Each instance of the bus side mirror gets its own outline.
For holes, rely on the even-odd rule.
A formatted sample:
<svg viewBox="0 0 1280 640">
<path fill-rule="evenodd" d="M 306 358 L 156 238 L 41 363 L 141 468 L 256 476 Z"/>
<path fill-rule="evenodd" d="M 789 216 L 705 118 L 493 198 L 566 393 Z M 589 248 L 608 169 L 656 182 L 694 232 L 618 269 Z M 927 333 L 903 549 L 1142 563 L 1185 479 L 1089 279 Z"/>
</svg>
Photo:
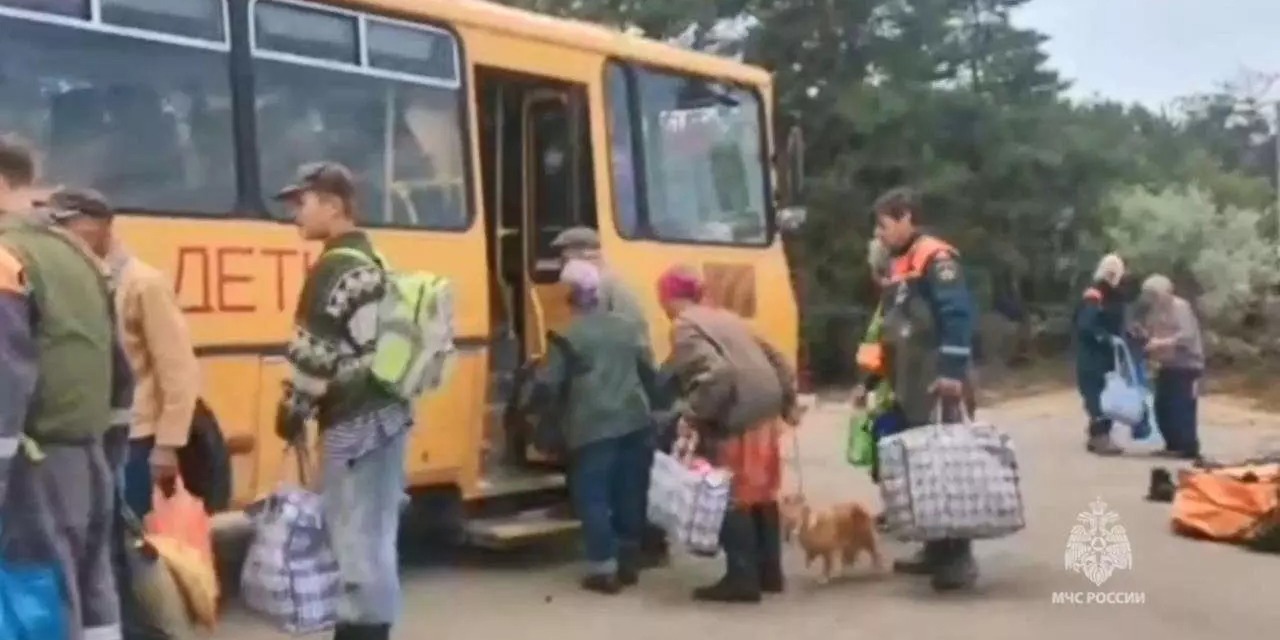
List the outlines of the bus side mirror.
<svg viewBox="0 0 1280 640">
<path fill-rule="evenodd" d="M 804 168 L 805 146 L 802 128 L 798 125 L 793 125 L 788 133 L 784 150 L 780 155 L 777 170 L 781 179 L 778 191 L 778 227 L 785 232 L 794 232 L 801 228 L 807 218 L 807 210 L 804 205 Z"/>
</svg>

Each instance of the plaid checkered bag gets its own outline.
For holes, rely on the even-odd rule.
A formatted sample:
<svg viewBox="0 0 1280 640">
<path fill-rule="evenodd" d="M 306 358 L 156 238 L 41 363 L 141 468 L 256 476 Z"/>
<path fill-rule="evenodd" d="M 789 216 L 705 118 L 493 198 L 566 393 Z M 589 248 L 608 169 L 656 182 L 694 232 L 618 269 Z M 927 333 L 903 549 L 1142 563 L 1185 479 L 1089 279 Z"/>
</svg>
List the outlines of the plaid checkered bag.
<svg viewBox="0 0 1280 640">
<path fill-rule="evenodd" d="M 672 541 L 683 546 L 696 555 L 716 555 L 720 547 L 720 531 L 731 497 L 731 473 L 726 470 L 707 466 L 698 470 L 685 462 L 689 457 L 657 451 L 654 459 L 648 495 L 648 520 L 665 530 Z M 691 452 L 692 446 L 685 442 L 677 442 L 675 452 Z"/>
<path fill-rule="evenodd" d="M 987 539 L 1008 536 L 1026 527 L 1016 454 L 1010 437 L 992 425 L 967 421 L 955 424 L 937 424 L 908 430 L 882 439 L 879 444 L 880 484 L 888 528 L 898 539 L 917 542 L 950 539 Z"/>
<path fill-rule="evenodd" d="M 271 620 L 281 631 L 296 635 L 312 634 L 332 628 L 337 620 L 337 609 L 342 587 L 338 564 L 324 526 L 321 498 L 317 494 L 298 488 L 284 488 L 246 509 L 254 528 L 254 537 L 241 574 L 241 589 L 244 601 L 249 608 Z"/>
</svg>

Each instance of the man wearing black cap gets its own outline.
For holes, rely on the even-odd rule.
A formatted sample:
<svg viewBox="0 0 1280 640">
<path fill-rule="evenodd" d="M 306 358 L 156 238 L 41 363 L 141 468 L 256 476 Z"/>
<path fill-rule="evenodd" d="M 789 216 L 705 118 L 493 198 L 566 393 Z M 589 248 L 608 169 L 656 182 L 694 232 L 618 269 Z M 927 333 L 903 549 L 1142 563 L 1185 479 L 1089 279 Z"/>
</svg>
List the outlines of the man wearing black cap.
<svg viewBox="0 0 1280 640">
<path fill-rule="evenodd" d="M 293 182 L 278 193 L 276 199 L 286 205 L 304 240 L 322 242 L 325 248 L 307 276 L 297 305 L 294 336 L 287 350 L 293 372 L 277 415 L 277 434 L 288 443 L 301 445 L 306 420 L 316 418 L 324 450 L 323 499 L 327 524 L 344 583 L 334 640 L 386 640 L 397 617 L 400 599 L 396 542 L 405 481 L 403 463 L 412 414 L 408 404 L 377 384 L 369 373 L 376 338 L 377 308 L 387 284 L 386 274 L 368 237 L 358 227 L 355 180 L 348 169 L 336 163 L 322 162 L 301 166 Z"/>
<path fill-rule="evenodd" d="M 179 474 L 179 451 L 187 444 L 199 391 L 199 368 L 186 320 L 175 298 L 172 286 L 163 273 L 129 254 L 113 235 L 114 212 L 101 194 L 93 190 L 66 188 L 55 191 L 48 201 L 47 215 L 57 224 L 82 240 L 106 265 L 122 348 L 134 376 L 134 390 L 129 409 L 115 412 L 112 425 L 128 428 L 128 452 L 125 457 L 125 497 L 132 512 L 141 518 L 150 511 L 154 485 L 169 486 Z"/>
</svg>

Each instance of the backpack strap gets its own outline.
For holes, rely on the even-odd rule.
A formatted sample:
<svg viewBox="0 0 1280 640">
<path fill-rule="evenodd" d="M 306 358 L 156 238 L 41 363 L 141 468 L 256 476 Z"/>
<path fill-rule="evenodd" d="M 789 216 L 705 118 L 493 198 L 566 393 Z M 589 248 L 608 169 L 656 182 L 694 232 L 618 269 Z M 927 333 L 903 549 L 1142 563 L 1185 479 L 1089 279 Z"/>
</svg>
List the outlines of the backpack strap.
<svg viewBox="0 0 1280 640">
<path fill-rule="evenodd" d="M 329 255 L 337 255 L 344 256 L 355 259 L 361 263 L 374 265 L 385 271 L 389 270 L 389 263 L 380 252 L 374 251 L 372 256 L 366 253 L 350 247 L 336 247 L 338 248 L 328 249 L 322 254 L 322 258 Z"/>
</svg>

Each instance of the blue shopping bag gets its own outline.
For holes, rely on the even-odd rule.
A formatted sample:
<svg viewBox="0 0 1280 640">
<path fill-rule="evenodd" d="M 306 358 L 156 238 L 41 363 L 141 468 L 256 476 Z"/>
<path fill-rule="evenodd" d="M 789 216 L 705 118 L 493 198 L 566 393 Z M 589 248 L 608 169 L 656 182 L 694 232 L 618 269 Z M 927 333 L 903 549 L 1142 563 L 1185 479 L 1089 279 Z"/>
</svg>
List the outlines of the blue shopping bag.
<svg viewBox="0 0 1280 640">
<path fill-rule="evenodd" d="M 0 558 L 0 640 L 65 640 L 68 636 L 67 622 L 64 618 L 61 583 L 58 569 L 52 565 L 18 564 Z"/>
<path fill-rule="evenodd" d="M 1154 417 L 1151 407 L 1146 358 L 1140 357 L 1133 357 L 1132 354 L 1142 354 L 1144 350 L 1141 342 L 1129 335 L 1124 341 L 1129 352 L 1134 385 L 1143 391 L 1144 407 L 1145 411 L 1142 418 L 1131 425 L 1131 436 L 1134 441 L 1144 441 L 1152 435 L 1152 424 Z"/>
<path fill-rule="evenodd" d="M 906 423 L 904 418 L 899 411 L 890 409 L 881 414 L 875 418 L 872 424 L 872 429 L 874 437 L 877 442 L 882 439 L 899 433 L 906 429 Z"/>
<path fill-rule="evenodd" d="M 1131 359 L 1132 363 L 1132 372 L 1135 385 L 1143 391 L 1145 411 L 1142 419 L 1131 425 L 1131 437 L 1134 442 L 1141 442 L 1149 444 L 1164 444 L 1158 433 L 1154 405 L 1153 396 L 1150 390 L 1149 377 L 1146 358 L 1136 357 Z M 1131 354 L 1141 354 L 1144 350 L 1144 346 L 1141 340 L 1130 336 L 1126 340 L 1126 344 Z"/>
</svg>

